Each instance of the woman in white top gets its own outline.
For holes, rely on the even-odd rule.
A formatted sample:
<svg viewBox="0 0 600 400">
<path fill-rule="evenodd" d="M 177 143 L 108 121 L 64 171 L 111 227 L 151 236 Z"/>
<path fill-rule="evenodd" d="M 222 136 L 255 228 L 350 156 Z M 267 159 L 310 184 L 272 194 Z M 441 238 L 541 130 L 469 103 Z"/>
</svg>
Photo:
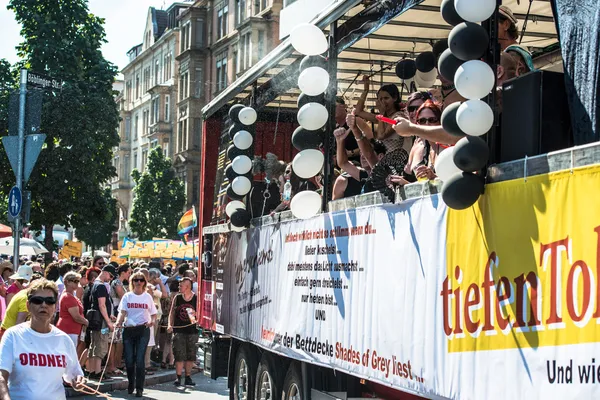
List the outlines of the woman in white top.
<svg viewBox="0 0 600 400">
<path fill-rule="evenodd" d="M 123 334 L 123 340 L 127 375 L 129 383 L 128 391 L 131 395 L 136 388 L 136 397 L 142 397 L 145 377 L 145 362 L 144 358 L 146 349 L 150 338 L 150 330 L 156 322 L 156 317 L 157 311 L 152 298 L 146 291 L 147 282 L 144 274 L 140 272 L 135 272 L 130 279 L 130 291 L 125 294 L 122 298 L 119 307 L 119 315 L 116 324 L 117 327 L 124 327 Z"/>
<path fill-rule="evenodd" d="M 0 343 L 0 399 L 9 398 L 13 400 L 24 399 L 31 400 L 66 399 L 63 380 L 70 382 L 75 389 L 79 389 L 84 382 L 83 373 L 79 364 L 74 344 L 68 335 L 51 325 L 56 309 L 58 290 L 56 283 L 43 279 L 37 279 L 28 289 L 28 298 L 27 307 L 32 320 L 10 328 L 5 332 Z"/>
</svg>

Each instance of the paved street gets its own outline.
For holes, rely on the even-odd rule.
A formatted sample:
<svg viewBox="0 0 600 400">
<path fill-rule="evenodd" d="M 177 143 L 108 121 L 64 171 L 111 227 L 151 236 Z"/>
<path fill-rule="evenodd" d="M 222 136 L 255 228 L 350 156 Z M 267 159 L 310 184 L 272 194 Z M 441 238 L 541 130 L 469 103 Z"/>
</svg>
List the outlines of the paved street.
<svg viewBox="0 0 600 400">
<path fill-rule="evenodd" d="M 165 383 L 144 389 L 144 399 L 167 400 L 199 399 L 206 400 L 225 400 L 229 398 L 229 392 L 227 388 L 227 381 L 223 377 L 216 381 L 210 379 L 201 374 L 195 374 L 192 379 L 197 383 L 196 388 L 176 388 L 172 382 Z M 135 398 L 135 395 L 128 395 L 126 390 L 108 393 L 112 399 L 130 399 Z M 102 397 L 85 396 L 87 397 L 77 397 L 77 399 L 101 399 Z"/>
</svg>

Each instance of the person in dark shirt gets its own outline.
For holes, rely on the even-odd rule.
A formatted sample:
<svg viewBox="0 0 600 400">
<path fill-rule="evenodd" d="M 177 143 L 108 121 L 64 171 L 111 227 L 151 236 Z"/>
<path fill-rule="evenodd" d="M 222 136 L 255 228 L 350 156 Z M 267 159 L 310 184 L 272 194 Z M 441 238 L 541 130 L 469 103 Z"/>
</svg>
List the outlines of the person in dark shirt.
<svg viewBox="0 0 600 400">
<path fill-rule="evenodd" d="M 169 321 L 167 331 L 169 333 L 173 332 L 173 352 L 175 359 L 175 363 L 177 378 L 174 383 L 176 387 L 184 386 L 195 386 L 194 382 L 191 378 L 191 373 L 193 365 L 196 360 L 196 345 L 198 338 L 198 332 L 196 326 L 196 306 L 197 300 L 196 296 L 192 291 L 192 279 L 185 277 L 180 280 L 179 288 L 181 292 L 173 298 L 171 308 L 169 315 Z M 185 366 L 185 381 L 182 385 L 182 373 Z"/>
<path fill-rule="evenodd" d="M 344 128 L 349 131 L 349 128 L 346 122 L 347 114 L 348 116 L 346 105 L 344 99 L 339 95 L 336 99 L 336 112 L 335 116 L 336 122 L 336 128 Z M 346 151 L 347 157 L 351 162 L 360 162 L 360 152 L 358 144 L 356 140 L 353 135 L 348 135 L 344 141 L 344 147 Z"/>
</svg>

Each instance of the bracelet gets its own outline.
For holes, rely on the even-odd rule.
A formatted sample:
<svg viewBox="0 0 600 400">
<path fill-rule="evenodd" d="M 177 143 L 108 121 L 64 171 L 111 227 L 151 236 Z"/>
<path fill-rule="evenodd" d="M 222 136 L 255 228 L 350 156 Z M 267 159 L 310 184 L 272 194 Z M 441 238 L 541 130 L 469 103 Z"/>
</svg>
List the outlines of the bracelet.
<svg viewBox="0 0 600 400">
<path fill-rule="evenodd" d="M 356 137 L 355 135 L 355 140 L 359 141 L 365 139 L 366 137 L 363 133 L 360 137 Z"/>
</svg>

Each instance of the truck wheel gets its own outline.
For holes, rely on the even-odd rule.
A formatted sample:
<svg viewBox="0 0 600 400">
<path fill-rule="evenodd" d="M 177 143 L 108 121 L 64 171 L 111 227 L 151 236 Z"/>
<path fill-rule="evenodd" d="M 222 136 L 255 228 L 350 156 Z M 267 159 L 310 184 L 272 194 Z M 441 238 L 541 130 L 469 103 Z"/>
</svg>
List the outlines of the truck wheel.
<svg viewBox="0 0 600 400">
<path fill-rule="evenodd" d="M 254 387 L 256 372 L 256 363 L 254 357 L 246 346 L 241 346 L 237 354 L 235 363 L 233 392 L 235 400 L 254 400 Z"/>
<path fill-rule="evenodd" d="M 297 363 L 292 363 L 289 368 L 285 377 L 283 387 L 281 399 L 284 400 L 303 400 L 304 396 L 302 390 L 302 377 L 301 372 Z"/>
<path fill-rule="evenodd" d="M 275 400 L 280 399 L 281 381 L 280 375 L 281 367 L 277 362 L 277 360 L 267 352 L 264 352 L 257 370 L 254 400 Z"/>
</svg>

